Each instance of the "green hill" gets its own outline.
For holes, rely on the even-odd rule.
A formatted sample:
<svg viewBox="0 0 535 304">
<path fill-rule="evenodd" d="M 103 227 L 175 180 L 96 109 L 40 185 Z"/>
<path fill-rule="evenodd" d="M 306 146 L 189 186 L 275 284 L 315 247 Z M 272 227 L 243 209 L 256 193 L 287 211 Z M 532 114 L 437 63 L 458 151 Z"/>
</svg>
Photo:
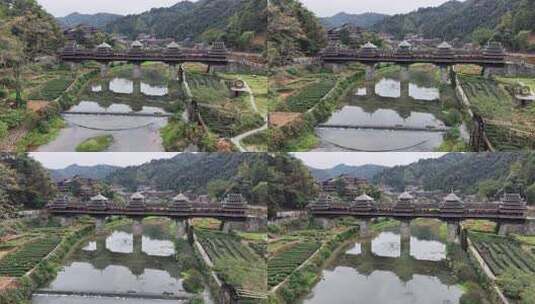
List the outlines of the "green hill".
<svg viewBox="0 0 535 304">
<path fill-rule="evenodd" d="M 89 14 L 81 14 L 76 12 L 63 17 L 56 18 L 60 24 L 65 27 L 74 27 L 83 24 L 99 28 L 103 28 L 109 23 L 123 17 L 122 15 L 105 13 Z"/>
<path fill-rule="evenodd" d="M 427 159 L 405 166 L 399 166 L 384 170 L 374 178 L 374 182 L 384 184 L 392 187 L 401 192 L 409 185 L 421 187 L 426 190 L 437 190 L 448 191 L 452 189 L 459 190 L 466 194 L 478 193 L 482 195 L 491 197 L 505 188 L 510 189 L 515 184 L 522 185 L 524 189 L 528 186 L 533 192 L 535 183 L 535 153 L 521 152 L 517 153 L 450 153 L 439 159 Z"/>
<path fill-rule="evenodd" d="M 124 34 L 133 39 L 140 33 L 151 34 L 161 38 L 171 38 L 181 41 L 189 38 L 198 42 L 211 42 L 217 39 L 222 39 L 231 47 L 245 50 L 254 49 L 262 49 L 264 45 L 262 40 L 265 35 L 267 25 L 266 2 L 254 0 L 200 0 L 196 2 L 183 1 L 167 8 L 155 8 L 142 14 L 130 15 L 111 22 L 106 27 L 108 31 Z"/>
<path fill-rule="evenodd" d="M 459 1 L 451 0 L 438 7 L 421 8 L 408 14 L 400 14 L 387 18 L 375 25 L 373 29 L 395 35 L 399 40 L 408 34 L 420 34 L 427 38 L 439 38 L 450 40 L 457 38 L 467 42 L 473 41 L 483 43 L 490 39 L 496 40 L 511 48 L 518 49 L 526 48 L 527 36 L 523 31 L 535 31 L 535 2 L 531 0 L 473 0 Z"/>
<path fill-rule="evenodd" d="M 289 58 L 315 54 L 326 45 L 326 33 L 318 18 L 313 13 L 308 10 L 297 0 L 271 0 L 268 8 L 269 12 L 268 37 L 268 60 L 273 65 L 284 65 Z"/>
<path fill-rule="evenodd" d="M 42 207 L 55 195 L 56 189 L 46 170 L 42 167 L 40 163 L 23 154 L 19 155 L 12 154 L 9 158 L 7 153 L 0 153 L 0 219 L 11 218 L 16 210 L 23 207 L 30 208 L 38 208 Z"/>
<path fill-rule="evenodd" d="M 351 14 L 342 12 L 330 17 L 325 17 L 320 19 L 322 24 L 329 29 L 339 27 L 345 24 L 349 24 L 358 27 L 369 28 L 383 20 L 389 16 L 387 15 L 375 13 Z"/>
</svg>

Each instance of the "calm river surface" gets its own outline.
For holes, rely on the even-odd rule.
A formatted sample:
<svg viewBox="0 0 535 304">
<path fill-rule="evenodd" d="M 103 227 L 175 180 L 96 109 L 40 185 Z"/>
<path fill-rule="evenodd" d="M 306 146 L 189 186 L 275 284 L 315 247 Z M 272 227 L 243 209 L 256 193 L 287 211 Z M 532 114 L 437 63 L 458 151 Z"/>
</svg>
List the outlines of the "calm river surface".
<svg viewBox="0 0 535 304">
<path fill-rule="evenodd" d="M 150 304 L 167 303 L 186 303 L 185 297 L 191 296 L 183 288 L 179 270 L 175 258 L 175 249 L 173 239 L 169 231 L 169 226 L 161 224 L 144 224 L 144 232 L 142 237 L 135 238 L 131 232 L 131 228 L 127 226 L 116 229 L 106 235 L 98 236 L 88 241 L 69 258 L 64 264 L 56 279 L 34 294 L 31 304 L 75 304 L 98 303 L 108 304 L 125 303 L 146 303 Z M 145 299 L 126 298 L 125 295 L 136 296 L 158 297 L 163 295 L 177 297 L 173 300 Z M 209 297 L 205 295 L 207 303 L 211 303 Z"/>
<path fill-rule="evenodd" d="M 168 113 L 165 109 L 174 103 L 182 103 L 180 86 L 177 82 L 169 83 L 164 72 L 160 74 L 153 70 L 143 71 L 143 79 L 135 81 L 129 76 L 131 69 L 126 69 L 111 79 L 97 79 L 89 84 L 77 105 L 72 107 L 68 112 L 80 112 L 142 113 L 146 114 L 163 113 Z M 56 139 L 49 143 L 38 148 L 38 152 L 75 151 L 79 144 L 89 138 L 106 135 L 113 135 L 113 142 L 107 151 L 112 152 L 157 152 L 164 151 L 159 130 L 167 124 L 169 118 L 161 117 L 142 117 L 122 116 L 90 115 L 74 115 L 64 114 L 63 117 L 66 123 L 66 127 L 62 129 Z"/>
<path fill-rule="evenodd" d="M 328 268 L 323 271 L 322 279 L 313 289 L 310 295 L 300 303 L 309 304 L 329 303 L 338 304 L 457 304 L 463 292 L 457 285 L 446 264 L 446 244 L 437 236 L 440 223 L 430 225 L 411 225 L 411 236 L 410 240 L 401 241 L 399 229 L 381 232 L 370 240 L 357 242 L 351 246 L 342 254 L 336 258 Z"/>
<path fill-rule="evenodd" d="M 364 151 L 368 152 L 395 151 L 433 151 L 440 146 L 443 141 L 443 132 L 426 131 L 433 128 L 443 129 L 446 125 L 435 115 L 441 111 L 439 88 L 434 86 L 426 87 L 410 82 L 408 86 L 408 96 L 402 96 L 401 81 L 390 78 L 382 78 L 367 88 L 358 86 L 346 97 L 346 105 L 332 115 L 325 125 L 350 126 L 355 128 L 316 128 L 316 133 L 320 139 L 320 146 L 314 151 Z M 412 130 L 392 130 L 395 128 L 407 128 Z"/>
</svg>

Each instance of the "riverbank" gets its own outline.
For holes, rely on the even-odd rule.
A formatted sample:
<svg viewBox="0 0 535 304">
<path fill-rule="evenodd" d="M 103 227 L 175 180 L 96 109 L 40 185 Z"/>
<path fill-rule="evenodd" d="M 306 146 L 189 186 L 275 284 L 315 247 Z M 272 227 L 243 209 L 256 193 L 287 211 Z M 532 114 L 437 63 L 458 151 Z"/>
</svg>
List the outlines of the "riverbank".
<svg viewBox="0 0 535 304">
<path fill-rule="evenodd" d="M 27 303 L 36 289 L 55 277 L 63 260 L 87 237 L 94 231 L 94 225 L 83 221 L 64 230 L 46 229 L 30 230 L 29 238 L 25 243 L 18 238 L 18 243 L 13 251 L 0 259 L 0 275 L 10 277 L 14 280 L 6 289 L 0 291 L 0 303 L 5 304 L 18 304 Z M 33 238 L 30 236 L 35 233 L 40 233 L 41 237 Z M 10 241 L 1 245 L 4 246 L 10 246 Z"/>
<path fill-rule="evenodd" d="M 363 69 L 354 69 L 346 72 L 339 77 L 335 77 L 333 82 L 333 76 L 327 73 L 321 74 L 314 82 L 306 81 L 306 76 L 303 80 L 304 84 L 298 79 L 293 81 L 299 83 L 296 90 L 288 95 L 283 90 L 278 93 L 284 96 L 284 101 L 279 101 L 279 108 L 285 112 L 292 111 L 300 111 L 302 114 L 297 118 L 282 126 L 271 128 L 269 151 L 308 151 L 314 148 L 319 142 L 314 133 L 314 127 L 329 118 L 332 113 L 338 106 L 339 99 L 347 94 L 348 90 L 359 80 L 363 77 L 364 73 Z"/>
</svg>

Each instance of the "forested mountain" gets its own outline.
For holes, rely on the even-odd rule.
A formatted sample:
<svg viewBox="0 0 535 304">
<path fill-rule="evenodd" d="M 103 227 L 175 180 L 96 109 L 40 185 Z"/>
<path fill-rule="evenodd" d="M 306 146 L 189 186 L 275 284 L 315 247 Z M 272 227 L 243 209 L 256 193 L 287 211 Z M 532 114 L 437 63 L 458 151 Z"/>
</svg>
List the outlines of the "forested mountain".
<svg viewBox="0 0 535 304">
<path fill-rule="evenodd" d="M 369 28 L 378 23 L 384 20 L 388 15 L 376 13 L 350 14 L 343 12 L 341 12 L 333 16 L 321 18 L 320 20 L 323 25 L 328 28 L 332 28 L 339 27 L 345 24 L 350 24 L 356 26 L 365 28 Z"/>
<path fill-rule="evenodd" d="M 47 201 L 55 196 L 56 190 L 54 184 L 50 178 L 47 171 L 36 161 L 23 154 L 19 155 L 9 155 L 5 153 L 0 153 L 0 219 L 11 217 L 17 209 L 22 207 L 31 208 L 39 208 L 45 205 Z"/>
<path fill-rule="evenodd" d="M 113 32 L 124 34 L 134 39 L 140 33 L 152 34 L 162 38 L 173 38 L 179 41 L 189 38 L 195 41 L 211 42 L 220 38 L 234 48 L 248 49 L 253 48 L 263 48 L 264 44 L 262 40 L 265 35 L 267 24 L 267 8 L 266 1 L 248 0 L 201 0 L 194 2 L 182 1 L 168 8 L 156 8 L 141 14 L 127 16 L 114 21 L 107 25 L 107 30 Z"/>
<path fill-rule="evenodd" d="M 0 68 L 10 62 L 17 61 L 32 60 L 37 56 L 43 54 L 54 54 L 61 45 L 63 37 L 58 25 L 53 17 L 41 8 L 41 6 L 34 0 L 1 0 L 0 5 Z"/>
<path fill-rule="evenodd" d="M 371 180 L 378 174 L 384 171 L 387 167 L 375 165 L 351 166 L 341 164 L 329 169 L 322 169 L 310 168 L 310 171 L 316 180 L 320 181 L 324 181 L 342 175 L 346 175 L 363 178 Z"/>
<path fill-rule="evenodd" d="M 272 65 L 282 65 L 289 58 L 313 54 L 317 53 L 320 49 L 326 45 L 326 33 L 319 20 L 313 13 L 308 10 L 297 0 L 272 0 L 269 5 L 268 44 L 268 59 Z"/>
<path fill-rule="evenodd" d="M 122 15 L 106 13 L 88 14 L 82 14 L 75 12 L 63 17 L 56 18 L 60 25 L 64 27 L 72 27 L 83 24 L 91 26 L 98 28 L 103 28 L 109 23 L 123 17 Z"/>
<path fill-rule="evenodd" d="M 319 190 L 316 185 L 314 180 L 308 168 L 299 160 L 289 155 L 280 153 L 275 155 L 271 160 L 269 174 L 269 193 L 268 198 L 269 202 L 268 215 L 271 219 L 276 216 L 277 211 L 289 209 L 303 209 L 307 204 L 313 200 Z"/>
<path fill-rule="evenodd" d="M 407 34 L 420 34 L 427 38 L 439 38 L 450 40 L 457 38 L 466 41 L 474 41 L 480 43 L 484 43 L 490 39 L 501 41 L 507 46 L 521 49 L 526 42 L 528 33 L 522 33 L 522 31 L 535 31 L 535 2 L 531 0 L 473 0 L 459 1 L 451 0 L 438 7 L 421 8 L 416 11 L 406 14 L 400 14 L 387 18 L 373 27 L 376 30 L 390 33 L 401 39 Z"/>
<path fill-rule="evenodd" d="M 107 165 L 85 166 L 72 165 L 62 169 L 50 169 L 49 171 L 52 177 L 55 181 L 59 181 L 76 176 L 87 178 L 96 179 L 100 180 L 105 178 L 113 172 L 121 168 L 119 167 Z"/>
<path fill-rule="evenodd" d="M 458 190 L 468 194 L 478 193 L 482 196 L 491 197 L 505 187 L 512 191 L 513 184 L 520 185 L 528 189 L 528 197 L 531 191 L 535 191 L 535 153 L 519 152 L 521 153 L 468 153 L 464 154 L 450 153 L 439 159 L 427 159 L 405 166 L 399 166 L 384 170 L 374 178 L 375 182 L 391 186 L 400 191 L 404 190 L 406 186 L 413 185 L 422 187 L 427 190 L 439 190 L 448 191 L 452 189 Z"/>
</svg>

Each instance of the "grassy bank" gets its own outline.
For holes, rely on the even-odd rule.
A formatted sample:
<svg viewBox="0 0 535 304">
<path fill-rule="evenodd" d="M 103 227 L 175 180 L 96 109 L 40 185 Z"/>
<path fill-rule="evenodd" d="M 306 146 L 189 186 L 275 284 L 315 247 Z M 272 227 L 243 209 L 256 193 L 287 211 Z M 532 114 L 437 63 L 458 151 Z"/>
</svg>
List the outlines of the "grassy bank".
<svg viewBox="0 0 535 304">
<path fill-rule="evenodd" d="M 94 137 L 87 139 L 81 143 L 76 147 L 76 152 L 100 152 L 105 151 L 110 147 L 114 140 L 112 135 L 105 135 L 101 136 Z"/>
</svg>

